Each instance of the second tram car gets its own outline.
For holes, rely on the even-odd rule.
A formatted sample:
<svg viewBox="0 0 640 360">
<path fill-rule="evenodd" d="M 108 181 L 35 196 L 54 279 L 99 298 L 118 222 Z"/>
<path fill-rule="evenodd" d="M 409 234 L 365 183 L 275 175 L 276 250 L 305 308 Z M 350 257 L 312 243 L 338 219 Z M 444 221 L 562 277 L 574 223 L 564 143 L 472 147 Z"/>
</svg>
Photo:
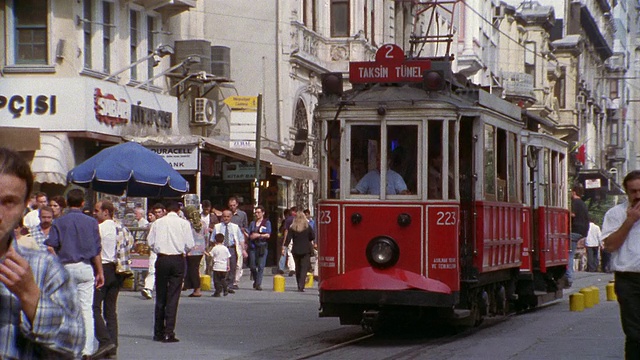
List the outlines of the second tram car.
<svg viewBox="0 0 640 360">
<path fill-rule="evenodd" d="M 568 260 L 569 220 L 567 189 L 567 144 L 522 121 L 522 109 L 477 87 L 458 84 L 451 73 L 449 59 L 406 60 L 395 45 L 383 45 L 378 52 L 375 62 L 352 64 L 349 75 L 354 89 L 342 93 L 339 73 L 323 76 L 323 92 L 315 113 L 316 125 L 320 127 L 319 149 L 321 153 L 318 223 L 320 317 L 340 317 L 341 323 L 374 326 L 383 320 L 418 319 L 446 319 L 468 325 L 479 323 L 484 315 L 508 312 L 511 306 L 525 308 L 562 297 L 561 279 L 565 273 Z"/>
</svg>

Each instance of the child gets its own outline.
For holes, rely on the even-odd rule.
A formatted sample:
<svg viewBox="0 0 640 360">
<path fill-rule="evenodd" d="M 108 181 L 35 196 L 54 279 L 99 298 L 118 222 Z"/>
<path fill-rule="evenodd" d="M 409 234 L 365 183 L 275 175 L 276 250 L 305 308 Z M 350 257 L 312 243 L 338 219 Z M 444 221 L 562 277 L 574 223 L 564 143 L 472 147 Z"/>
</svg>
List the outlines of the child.
<svg viewBox="0 0 640 360">
<path fill-rule="evenodd" d="M 229 260 L 231 255 L 227 247 L 223 245 L 224 238 L 224 234 L 218 233 L 215 237 L 215 246 L 211 249 L 210 253 L 213 263 L 213 272 L 215 291 L 212 297 L 220 297 L 220 293 L 224 291 L 224 296 L 228 295 L 227 285 L 225 280 L 227 272 L 230 268 Z"/>
</svg>

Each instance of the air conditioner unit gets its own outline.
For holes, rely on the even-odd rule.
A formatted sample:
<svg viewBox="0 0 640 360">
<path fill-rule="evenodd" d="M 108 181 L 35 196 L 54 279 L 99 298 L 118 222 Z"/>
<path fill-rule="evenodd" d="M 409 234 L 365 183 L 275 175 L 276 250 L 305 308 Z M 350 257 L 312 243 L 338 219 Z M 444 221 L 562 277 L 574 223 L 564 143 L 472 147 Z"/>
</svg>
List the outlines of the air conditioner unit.
<svg viewBox="0 0 640 360">
<path fill-rule="evenodd" d="M 206 98 L 195 98 L 194 101 L 192 117 L 191 122 L 198 125 L 214 125 L 216 122 L 216 108 L 215 103 L 213 100 Z"/>
</svg>

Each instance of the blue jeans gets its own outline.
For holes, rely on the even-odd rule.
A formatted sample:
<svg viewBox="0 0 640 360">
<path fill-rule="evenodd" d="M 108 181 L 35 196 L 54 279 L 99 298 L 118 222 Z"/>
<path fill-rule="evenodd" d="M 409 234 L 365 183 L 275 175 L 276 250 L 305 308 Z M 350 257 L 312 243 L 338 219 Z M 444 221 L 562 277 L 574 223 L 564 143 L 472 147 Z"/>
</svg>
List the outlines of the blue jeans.
<svg viewBox="0 0 640 360">
<path fill-rule="evenodd" d="M 266 260 L 268 252 L 268 244 L 265 242 L 260 244 L 256 244 L 255 247 L 249 250 L 249 264 L 250 270 L 254 280 L 255 286 L 261 286 L 265 265 L 266 267 Z"/>
<path fill-rule="evenodd" d="M 584 237 L 580 234 L 576 233 L 571 233 L 570 236 L 570 243 L 569 260 L 568 267 L 566 272 L 566 276 L 569 283 L 573 283 L 574 261 L 574 257 L 577 246 L 577 241 Z"/>
</svg>

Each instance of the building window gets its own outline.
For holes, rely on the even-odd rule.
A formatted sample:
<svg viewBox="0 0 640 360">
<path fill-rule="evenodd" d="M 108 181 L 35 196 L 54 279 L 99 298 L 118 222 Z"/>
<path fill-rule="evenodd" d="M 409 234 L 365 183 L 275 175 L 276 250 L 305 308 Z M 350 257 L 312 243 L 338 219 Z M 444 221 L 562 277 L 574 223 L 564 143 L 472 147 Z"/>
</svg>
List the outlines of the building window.
<svg viewBox="0 0 640 360">
<path fill-rule="evenodd" d="M 330 16 L 331 16 L 330 22 L 331 37 L 349 37 L 349 20 L 350 8 L 348 0 L 331 0 Z"/>
<path fill-rule="evenodd" d="M 615 99 L 619 98 L 619 93 L 618 80 L 616 79 L 611 79 L 610 82 L 610 97 L 611 99 Z"/>
<path fill-rule="evenodd" d="M 155 49 L 156 45 L 155 40 L 155 26 L 156 22 L 154 17 L 150 16 L 147 16 L 147 47 L 149 55 L 153 53 Z M 148 60 L 147 71 L 148 79 L 153 78 L 154 74 L 155 59 L 153 57 Z"/>
<path fill-rule="evenodd" d="M 16 0 L 14 3 L 15 45 L 15 64 L 36 65 L 48 64 L 47 14 L 48 2 L 39 0 Z"/>
<path fill-rule="evenodd" d="M 84 50 L 84 67 L 88 69 L 92 69 L 92 49 L 91 45 L 92 39 L 92 23 L 93 19 L 92 12 L 92 0 L 83 0 L 83 20 Z"/>
<path fill-rule="evenodd" d="M 138 29 L 138 12 L 130 9 L 130 62 L 131 64 L 135 63 L 138 59 L 138 55 L 137 54 L 139 42 Z M 137 79 L 137 66 L 133 66 L 131 69 L 131 79 L 133 80 Z"/>
<path fill-rule="evenodd" d="M 109 2 L 105 1 L 103 4 L 103 68 L 105 73 L 111 73 L 111 59 L 110 55 L 111 51 L 112 37 L 111 30 L 112 32 L 113 12 L 113 4 Z"/>
</svg>

